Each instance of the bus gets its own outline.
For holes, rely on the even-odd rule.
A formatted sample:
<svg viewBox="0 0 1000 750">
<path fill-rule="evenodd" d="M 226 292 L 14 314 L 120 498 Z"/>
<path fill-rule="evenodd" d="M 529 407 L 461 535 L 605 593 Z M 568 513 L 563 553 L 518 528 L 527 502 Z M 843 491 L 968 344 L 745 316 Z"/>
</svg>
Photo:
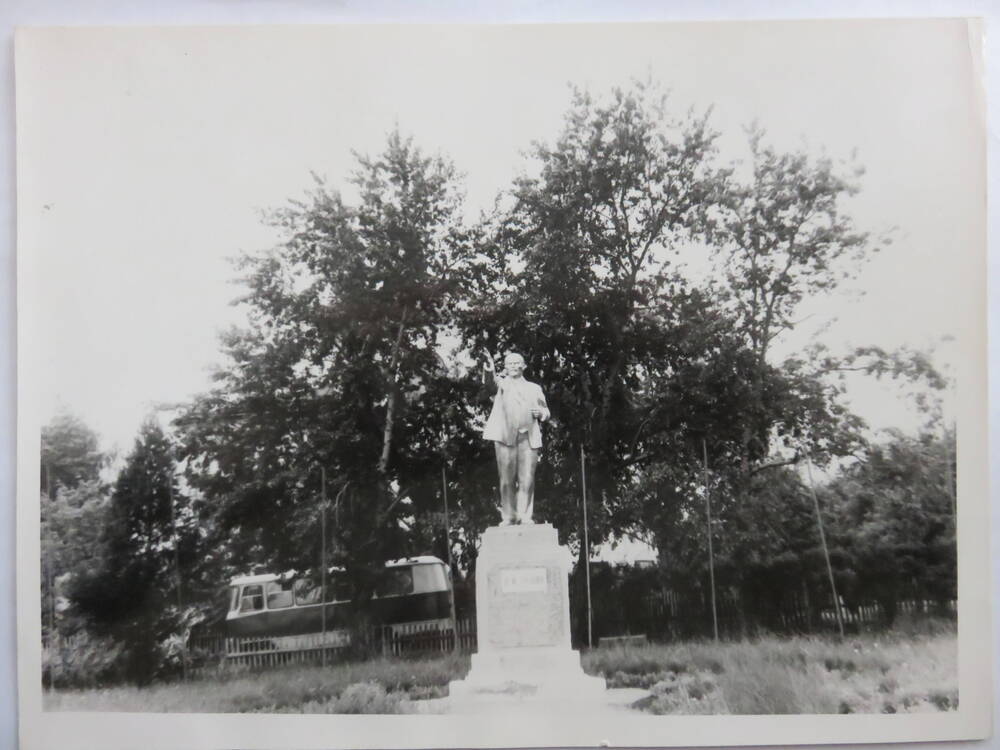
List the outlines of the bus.
<svg viewBox="0 0 1000 750">
<path fill-rule="evenodd" d="M 229 605 L 225 623 L 226 637 L 243 646 L 230 646 L 240 651 L 246 644 L 245 639 L 266 639 L 268 649 L 293 650 L 319 645 L 326 647 L 347 646 L 349 641 L 348 625 L 351 605 L 350 586 L 342 569 L 332 569 L 326 578 L 326 602 L 323 602 L 321 581 L 294 573 L 249 575 L 232 578 L 229 588 Z M 419 629 L 447 631 L 452 628 L 451 595 L 452 585 L 450 572 L 444 562 L 434 556 L 418 556 L 387 562 L 377 582 L 371 603 L 374 620 L 394 632 L 410 632 L 416 625 Z M 322 644 L 317 639 L 317 634 L 322 634 Z M 325 609 L 325 634 L 323 615 Z"/>
</svg>

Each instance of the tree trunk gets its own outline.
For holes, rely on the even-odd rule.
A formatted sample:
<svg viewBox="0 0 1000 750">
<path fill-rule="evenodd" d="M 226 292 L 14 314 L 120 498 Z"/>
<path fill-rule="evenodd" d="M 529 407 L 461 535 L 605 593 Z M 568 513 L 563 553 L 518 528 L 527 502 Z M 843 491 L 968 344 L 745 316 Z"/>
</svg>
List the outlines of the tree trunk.
<svg viewBox="0 0 1000 750">
<path fill-rule="evenodd" d="M 402 339 L 407 315 L 407 308 L 404 307 L 401 316 L 393 349 L 389 371 L 389 391 L 387 395 L 387 404 L 385 422 L 383 432 L 383 442 L 381 454 L 378 465 L 378 472 L 381 476 L 386 477 L 392 441 L 396 406 L 398 391 L 397 383 L 398 375 L 398 369 Z"/>
</svg>

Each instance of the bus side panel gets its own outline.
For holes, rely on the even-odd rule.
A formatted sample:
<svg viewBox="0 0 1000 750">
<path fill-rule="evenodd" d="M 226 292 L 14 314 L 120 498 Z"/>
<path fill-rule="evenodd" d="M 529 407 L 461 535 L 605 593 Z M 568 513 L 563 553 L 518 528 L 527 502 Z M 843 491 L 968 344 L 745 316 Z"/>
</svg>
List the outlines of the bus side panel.
<svg viewBox="0 0 1000 750">
<path fill-rule="evenodd" d="M 297 635 L 320 632 L 322 628 L 322 614 L 319 604 L 272 610 L 265 610 L 226 621 L 227 634 L 231 637 L 248 637 Z M 350 603 L 346 602 L 326 603 L 326 629 L 330 630 L 345 626 L 348 620 Z"/>
<path fill-rule="evenodd" d="M 389 624 L 427 620 L 441 619 L 450 617 L 450 599 L 448 591 L 395 597 L 389 597 L 372 600 L 373 611 L 378 621 Z"/>
</svg>

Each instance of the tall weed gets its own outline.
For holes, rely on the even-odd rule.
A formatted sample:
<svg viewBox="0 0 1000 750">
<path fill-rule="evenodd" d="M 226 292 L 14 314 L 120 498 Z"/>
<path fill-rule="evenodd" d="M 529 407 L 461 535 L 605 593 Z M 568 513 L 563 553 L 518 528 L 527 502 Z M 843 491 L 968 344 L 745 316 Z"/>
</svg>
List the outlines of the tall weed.
<svg viewBox="0 0 1000 750">
<path fill-rule="evenodd" d="M 692 641 L 683 643 L 594 649 L 582 657 L 586 672 L 606 677 L 609 687 L 638 687 L 652 690 L 636 707 L 654 713 L 809 714 L 822 713 L 866 713 L 953 710 L 958 704 L 957 677 L 957 647 L 953 624 L 944 622 L 887 634 L 862 636 L 839 642 L 825 637 L 765 637 L 733 642 Z"/>
<path fill-rule="evenodd" d="M 634 706 L 647 712 L 663 714 L 755 714 L 888 713 L 955 710 L 958 706 L 957 645 L 953 625 L 951 631 L 865 635 L 843 641 L 814 637 L 768 637 L 732 642 L 691 641 L 682 643 L 593 649 L 581 656 L 586 672 L 605 676 L 609 687 L 640 687 L 650 692 Z M 451 654 L 417 659 L 380 659 L 321 667 L 291 667 L 256 673 L 219 674 L 190 682 L 162 683 L 146 687 L 54 691 L 46 694 L 45 706 L 49 710 L 175 712 L 392 713 L 408 710 L 405 701 L 446 696 L 449 681 L 462 678 L 469 669 L 469 656 Z"/>
<path fill-rule="evenodd" d="M 446 695 L 448 681 L 464 676 L 469 667 L 469 656 L 445 655 L 436 658 L 395 660 L 383 659 L 321 667 L 292 667 L 251 674 L 224 675 L 187 682 L 163 683 L 143 688 L 122 687 L 100 690 L 55 691 L 46 695 L 46 708 L 53 710 L 98 711 L 104 710 L 150 712 L 167 711 L 237 713 L 255 712 L 334 713 L 398 713 L 403 697 L 418 699 Z"/>
</svg>

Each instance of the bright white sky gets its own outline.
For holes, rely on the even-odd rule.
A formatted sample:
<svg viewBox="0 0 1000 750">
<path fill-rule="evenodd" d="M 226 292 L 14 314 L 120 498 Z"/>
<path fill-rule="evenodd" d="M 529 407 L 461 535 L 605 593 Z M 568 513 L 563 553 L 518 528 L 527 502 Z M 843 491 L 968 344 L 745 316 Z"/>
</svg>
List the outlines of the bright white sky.
<svg viewBox="0 0 1000 750">
<path fill-rule="evenodd" d="M 273 244 L 274 236 L 259 220 L 258 210 L 281 205 L 311 187 L 310 169 L 339 184 L 354 166 L 351 150 L 376 154 L 396 124 L 427 151 L 444 153 L 465 173 L 470 209 L 486 208 L 517 173 L 532 139 L 553 140 L 569 101 L 569 82 L 598 93 L 648 74 L 670 89 L 676 111 L 713 106 L 724 159 L 744 156 L 741 127 L 757 118 L 776 145 L 846 158 L 854 150 L 867 170 L 862 192 L 849 207 L 860 225 L 878 232 L 897 225 L 894 246 L 868 263 L 854 287 L 865 295 L 810 302 L 800 337 L 785 346 L 790 352 L 836 315 L 822 337 L 836 352 L 854 344 L 927 347 L 947 334 L 962 336 L 982 325 L 983 313 L 968 283 L 983 284 L 984 159 L 972 56 L 963 22 L 892 21 L 650 26 L 261 28 L 185 30 L 48 31 L 33 37 L 18 62 L 21 253 L 31 253 L 38 284 L 20 291 L 21 309 L 34 315 L 40 417 L 44 422 L 61 407 L 76 413 L 100 433 L 105 448 L 129 450 L 139 424 L 155 403 L 181 401 L 209 387 L 209 366 L 221 362 L 217 334 L 241 316 L 229 303 L 240 291 L 227 258 Z M 878 384 L 853 391 L 856 408 L 876 427 L 915 425 L 911 410 Z"/>
</svg>

